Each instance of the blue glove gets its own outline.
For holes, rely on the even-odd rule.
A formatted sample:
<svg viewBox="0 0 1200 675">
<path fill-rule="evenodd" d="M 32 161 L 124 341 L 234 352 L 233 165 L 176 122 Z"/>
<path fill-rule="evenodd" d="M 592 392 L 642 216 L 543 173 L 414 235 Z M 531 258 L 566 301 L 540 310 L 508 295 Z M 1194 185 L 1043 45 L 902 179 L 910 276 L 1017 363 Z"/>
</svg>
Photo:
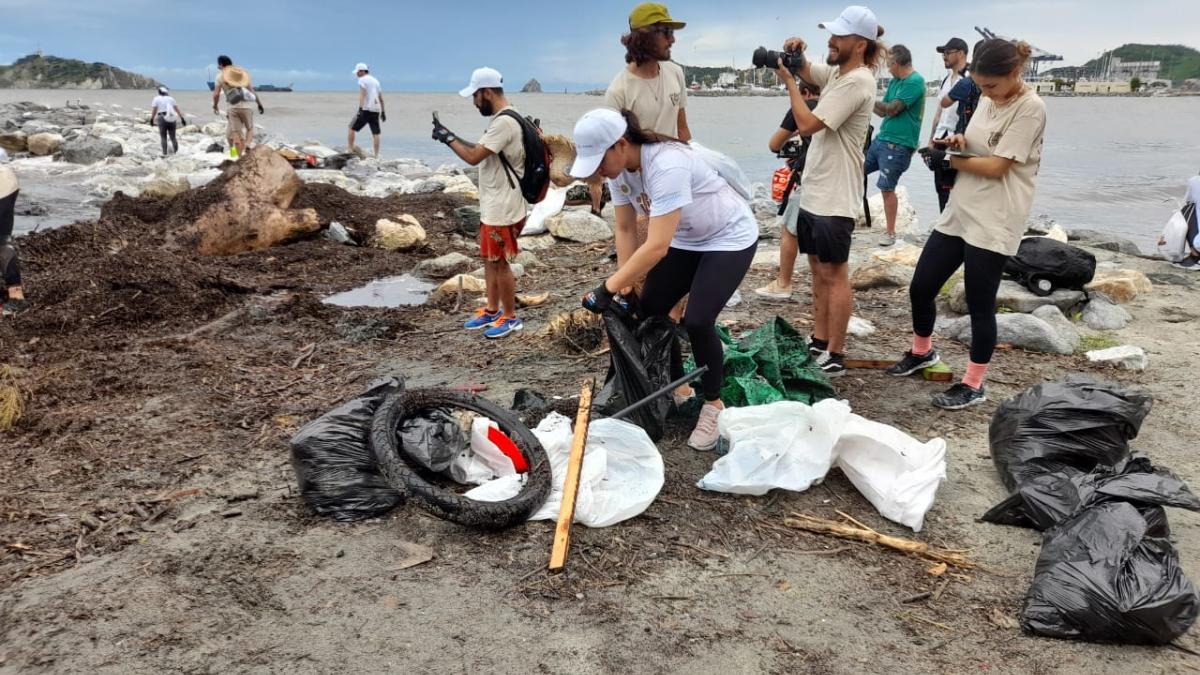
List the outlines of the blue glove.
<svg viewBox="0 0 1200 675">
<path fill-rule="evenodd" d="M 596 314 L 601 314 L 612 305 L 615 294 L 607 289 L 605 283 L 601 283 L 597 288 L 589 292 L 583 296 L 581 303 L 584 308 Z"/>
</svg>

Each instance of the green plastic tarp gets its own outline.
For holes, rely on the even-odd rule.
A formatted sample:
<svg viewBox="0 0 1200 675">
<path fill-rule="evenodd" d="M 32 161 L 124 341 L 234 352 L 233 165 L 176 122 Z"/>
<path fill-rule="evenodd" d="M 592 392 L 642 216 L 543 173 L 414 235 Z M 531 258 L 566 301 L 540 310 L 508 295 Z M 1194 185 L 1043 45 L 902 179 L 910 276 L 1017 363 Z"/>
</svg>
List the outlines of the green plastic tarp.
<svg viewBox="0 0 1200 675">
<path fill-rule="evenodd" d="M 724 361 L 725 378 L 721 393 L 723 403 L 729 407 L 739 407 L 761 405 L 783 400 L 790 400 L 811 404 L 836 395 L 828 379 L 809 355 L 807 339 L 801 335 L 782 317 L 776 317 L 735 341 L 722 326 L 717 329 L 725 346 Z"/>
</svg>

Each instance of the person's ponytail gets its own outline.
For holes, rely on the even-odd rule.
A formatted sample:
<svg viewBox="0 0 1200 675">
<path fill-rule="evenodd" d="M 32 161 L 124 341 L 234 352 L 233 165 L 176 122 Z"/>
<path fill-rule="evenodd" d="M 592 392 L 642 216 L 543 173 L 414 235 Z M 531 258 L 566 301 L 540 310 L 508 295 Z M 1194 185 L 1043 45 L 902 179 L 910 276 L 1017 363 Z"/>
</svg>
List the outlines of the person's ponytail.
<svg viewBox="0 0 1200 675">
<path fill-rule="evenodd" d="M 671 142 L 684 143 L 680 139 L 651 131 L 642 128 L 635 114 L 631 110 L 623 109 L 619 111 L 626 123 L 626 131 L 623 137 L 631 143 L 639 145 L 645 145 L 658 143 Z"/>
<path fill-rule="evenodd" d="M 874 70 L 880 70 L 885 66 L 889 55 L 889 50 L 886 44 L 881 39 L 885 32 L 884 26 L 878 26 L 877 31 L 877 38 L 873 41 L 868 40 L 866 48 L 864 52 L 864 64 Z"/>
</svg>

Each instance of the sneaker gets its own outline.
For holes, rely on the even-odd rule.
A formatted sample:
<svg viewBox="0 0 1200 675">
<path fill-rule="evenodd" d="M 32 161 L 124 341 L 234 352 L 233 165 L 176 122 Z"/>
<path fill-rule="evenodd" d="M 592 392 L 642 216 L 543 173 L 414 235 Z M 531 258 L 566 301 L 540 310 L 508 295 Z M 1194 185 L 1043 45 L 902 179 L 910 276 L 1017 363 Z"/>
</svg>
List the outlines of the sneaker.
<svg viewBox="0 0 1200 675">
<path fill-rule="evenodd" d="M 1200 258 L 1194 256 L 1190 256 L 1183 260 L 1172 264 L 1173 266 L 1179 268 L 1194 271 L 1200 271 Z"/>
<path fill-rule="evenodd" d="M 712 404 L 704 404 L 701 409 L 699 418 L 693 431 L 688 440 L 687 444 L 692 448 L 699 451 L 708 451 L 716 447 L 719 437 L 717 421 L 721 410 Z"/>
<path fill-rule="evenodd" d="M 897 363 L 887 368 L 885 372 L 890 375 L 897 377 L 907 376 L 934 365 L 941 361 L 936 349 L 932 349 L 924 355 L 914 355 L 911 350 L 906 352 L 903 358 Z"/>
<path fill-rule="evenodd" d="M 933 406 L 948 410 L 954 410 L 963 409 L 986 401 L 986 395 L 983 387 L 976 389 L 960 382 L 953 385 L 945 392 L 932 398 Z"/>
<path fill-rule="evenodd" d="M 464 329 L 469 330 L 476 330 L 485 328 L 501 318 L 501 311 L 497 310 L 491 311 L 485 308 L 479 308 L 471 319 L 467 320 L 463 325 Z"/>
<path fill-rule="evenodd" d="M 824 340 L 820 340 L 810 334 L 809 339 L 809 347 L 808 349 L 810 357 L 817 360 L 828 348 L 828 342 Z"/>
<path fill-rule="evenodd" d="M 29 309 L 32 303 L 25 299 L 8 299 L 0 307 L 0 317 L 12 317 Z"/>
<path fill-rule="evenodd" d="M 828 377 L 838 377 L 844 375 L 846 371 L 844 363 L 844 355 L 825 351 L 817 359 L 817 363 L 823 373 Z"/>
<path fill-rule="evenodd" d="M 695 390 L 691 389 L 687 395 L 682 395 L 672 390 L 672 398 L 674 405 L 678 408 L 683 408 L 695 395 Z"/>
<path fill-rule="evenodd" d="M 515 316 L 502 316 L 495 320 L 484 332 L 484 338 L 496 339 L 505 337 L 513 333 L 523 330 L 523 321 L 519 318 Z"/>
<path fill-rule="evenodd" d="M 762 297 L 774 300 L 787 300 L 791 298 L 792 292 L 790 286 L 785 287 L 779 284 L 778 280 L 772 280 L 768 285 L 755 290 L 756 294 Z"/>
<path fill-rule="evenodd" d="M 894 245 L 896 241 L 894 234 L 889 234 L 885 232 L 878 237 L 878 245 L 882 247 L 889 247 Z"/>
</svg>

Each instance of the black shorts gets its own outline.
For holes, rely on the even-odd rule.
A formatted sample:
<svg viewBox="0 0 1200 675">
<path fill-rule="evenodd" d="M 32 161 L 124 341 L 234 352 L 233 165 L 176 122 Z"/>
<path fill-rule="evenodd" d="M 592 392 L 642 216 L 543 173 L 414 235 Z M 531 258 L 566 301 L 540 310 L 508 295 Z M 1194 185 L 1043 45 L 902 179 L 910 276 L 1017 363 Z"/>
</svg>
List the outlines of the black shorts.
<svg viewBox="0 0 1200 675">
<path fill-rule="evenodd" d="M 364 127 L 369 126 L 372 134 L 377 135 L 381 134 L 380 117 L 381 113 L 363 110 L 359 110 L 352 122 L 350 127 L 353 131 L 357 132 L 361 131 Z"/>
<path fill-rule="evenodd" d="M 847 263 L 849 257 L 852 233 L 855 226 L 855 220 L 848 217 L 815 215 L 800 208 L 797 224 L 797 235 L 799 251 L 807 255 L 815 255 L 821 263 Z"/>
</svg>

